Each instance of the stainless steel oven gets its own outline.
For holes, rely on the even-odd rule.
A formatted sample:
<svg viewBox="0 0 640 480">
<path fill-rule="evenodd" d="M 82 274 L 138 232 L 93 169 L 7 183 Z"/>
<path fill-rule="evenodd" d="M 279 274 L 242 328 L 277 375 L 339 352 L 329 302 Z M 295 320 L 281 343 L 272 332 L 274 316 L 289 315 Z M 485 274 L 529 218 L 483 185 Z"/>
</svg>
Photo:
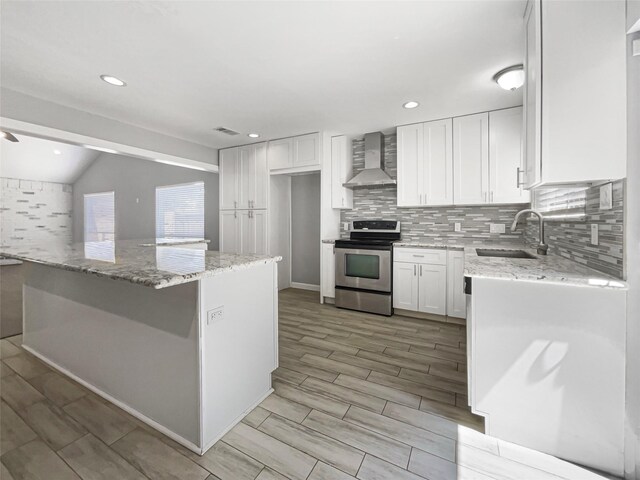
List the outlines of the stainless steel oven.
<svg viewBox="0 0 640 480">
<path fill-rule="evenodd" d="M 339 307 L 387 315 L 391 315 L 393 311 L 392 304 L 392 282 L 393 242 L 400 239 L 399 222 L 393 221 L 354 221 L 351 228 L 350 239 L 336 241 L 335 248 L 335 304 Z"/>
<path fill-rule="evenodd" d="M 359 248 L 343 248 L 337 247 L 335 260 L 336 274 L 335 282 L 337 286 L 385 292 L 390 292 L 392 279 L 391 270 L 391 249 L 387 247 L 379 247 L 379 249 L 373 247 Z"/>
</svg>

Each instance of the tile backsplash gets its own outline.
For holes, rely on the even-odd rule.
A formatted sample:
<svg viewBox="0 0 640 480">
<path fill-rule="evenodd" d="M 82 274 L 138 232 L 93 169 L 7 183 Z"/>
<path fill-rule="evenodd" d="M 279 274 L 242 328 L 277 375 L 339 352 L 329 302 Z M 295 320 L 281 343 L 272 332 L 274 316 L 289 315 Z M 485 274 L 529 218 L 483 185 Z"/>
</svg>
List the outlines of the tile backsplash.
<svg viewBox="0 0 640 480">
<path fill-rule="evenodd" d="M 452 206 L 409 208 L 397 206 L 397 186 L 354 189 L 354 207 L 350 210 L 341 210 L 341 222 L 366 219 L 400 220 L 404 240 L 417 239 L 439 241 L 446 240 L 450 242 L 458 239 L 465 242 L 482 241 L 515 241 L 523 239 L 522 228 L 512 235 L 508 229 L 516 213 L 527 206 L 523 204 L 491 206 Z M 395 134 L 384 135 L 385 170 L 393 179 L 397 178 L 397 147 Z M 356 139 L 352 142 L 354 175 L 364 169 L 364 139 Z M 505 225 L 505 233 L 490 233 L 490 223 Z M 454 232 L 454 223 L 461 223 L 461 232 Z M 346 237 L 347 232 L 343 230 L 341 234 Z"/>
<path fill-rule="evenodd" d="M 624 181 L 620 180 L 612 183 L 612 209 L 600 210 L 599 203 L 600 187 L 589 188 L 586 192 L 586 213 L 585 220 L 573 222 L 549 221 L 545 223 L 545 232 L 546 242 L 549 246 L 549 251 L 618 278 L 624 278 L 623 256 L 624 252 Z M 525 240 L 538 242 L 539 229 L 537 221 L 528 220 L 525 230 Z M 598 224 L 599 230 L 599 245 L 591 245 L 590 224 Z"/>
<path fill-rule="evenodd" d="M 63 243 L 71 240 L 72 232 L 72 186 L 65 184 L 14 179 L 0 177 L 0 245 L 27 244 L 50 242 Z"/>
</svg>

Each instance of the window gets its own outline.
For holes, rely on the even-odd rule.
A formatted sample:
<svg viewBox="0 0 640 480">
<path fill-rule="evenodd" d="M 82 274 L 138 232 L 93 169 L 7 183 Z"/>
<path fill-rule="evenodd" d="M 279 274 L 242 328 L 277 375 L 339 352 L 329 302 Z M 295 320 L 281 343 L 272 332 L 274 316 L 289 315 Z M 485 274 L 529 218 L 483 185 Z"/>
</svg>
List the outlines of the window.
<svg viewBox="0 0 640 480">
<path fill-rule="evenodd" d="M 84 241 L 88 242 L 111 241 L 115 241 L 115 210 L 114 191 L 84 195 Z"/>
<path fill-rule="evenodd" d="M 584 219 L 586 212 L 586 201 L 587 187 L 579 187 L 577 188 L 554 188 L 538 189 L 533 192 L 533 196 L 532 207 L 544 214 L 545 219 L 554 220 L 579 220 Z"/>
<path fill-rule="evenodd" d="M 204 181 L 186 184 L 156 187 L 156 238 L 204 238 Z"/>
</svg>

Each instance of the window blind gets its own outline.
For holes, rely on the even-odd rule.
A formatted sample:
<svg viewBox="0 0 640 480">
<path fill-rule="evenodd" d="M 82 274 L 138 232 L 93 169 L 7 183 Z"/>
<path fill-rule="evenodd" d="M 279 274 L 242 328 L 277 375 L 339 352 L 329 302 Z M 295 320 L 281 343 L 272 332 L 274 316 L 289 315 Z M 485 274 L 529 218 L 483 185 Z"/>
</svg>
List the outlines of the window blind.
<svg viewBox="0 0 640 480">
<path fill-rule="evenodd" d="M 114 191 L 84 195 L 84 241 L 88 242 L 111 241 L 115 241 L 115 200 Z"/>
<path fill-rule="evenodd" d="M 581 187 L 579 188 L 557 188 L 539 189 L 534 191 L 533 208 L 543 213 L 546 219 L 578 219 L 586 217 L 586 201 L 587 187 Z"/>
<path fill-rule="evenodd" d="M 156 192 L 156 238 L 204 238 L 204 182 L 196 182 L 194 183 L 157 187 Z"/>
</svg>

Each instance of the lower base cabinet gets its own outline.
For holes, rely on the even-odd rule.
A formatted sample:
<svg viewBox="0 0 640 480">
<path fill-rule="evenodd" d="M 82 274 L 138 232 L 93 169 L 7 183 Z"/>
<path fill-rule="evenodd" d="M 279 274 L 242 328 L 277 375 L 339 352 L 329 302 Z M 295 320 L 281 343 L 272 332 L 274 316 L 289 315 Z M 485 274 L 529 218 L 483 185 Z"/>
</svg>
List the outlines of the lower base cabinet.
<svg viewBox="0 0 640 480">
<path fill-rule="evenodd" d="M 466 318 L 466 300 L 464 292 L 464 252 L 409 248 L 396 248 L 394 255 L 395 259 L 393 265 L 393 306 L 397 309 L 439 315 L 446 315 L 461 318 Z"/>
<path fill-rule="evenodd" d="M 335 298 L 335 253 L 334 244 L 330 243 L 323 243 L 321 253 L 322 273 L 321 284 L 321 298 L 323 302 L 325 298 Z"/>
</svg>

